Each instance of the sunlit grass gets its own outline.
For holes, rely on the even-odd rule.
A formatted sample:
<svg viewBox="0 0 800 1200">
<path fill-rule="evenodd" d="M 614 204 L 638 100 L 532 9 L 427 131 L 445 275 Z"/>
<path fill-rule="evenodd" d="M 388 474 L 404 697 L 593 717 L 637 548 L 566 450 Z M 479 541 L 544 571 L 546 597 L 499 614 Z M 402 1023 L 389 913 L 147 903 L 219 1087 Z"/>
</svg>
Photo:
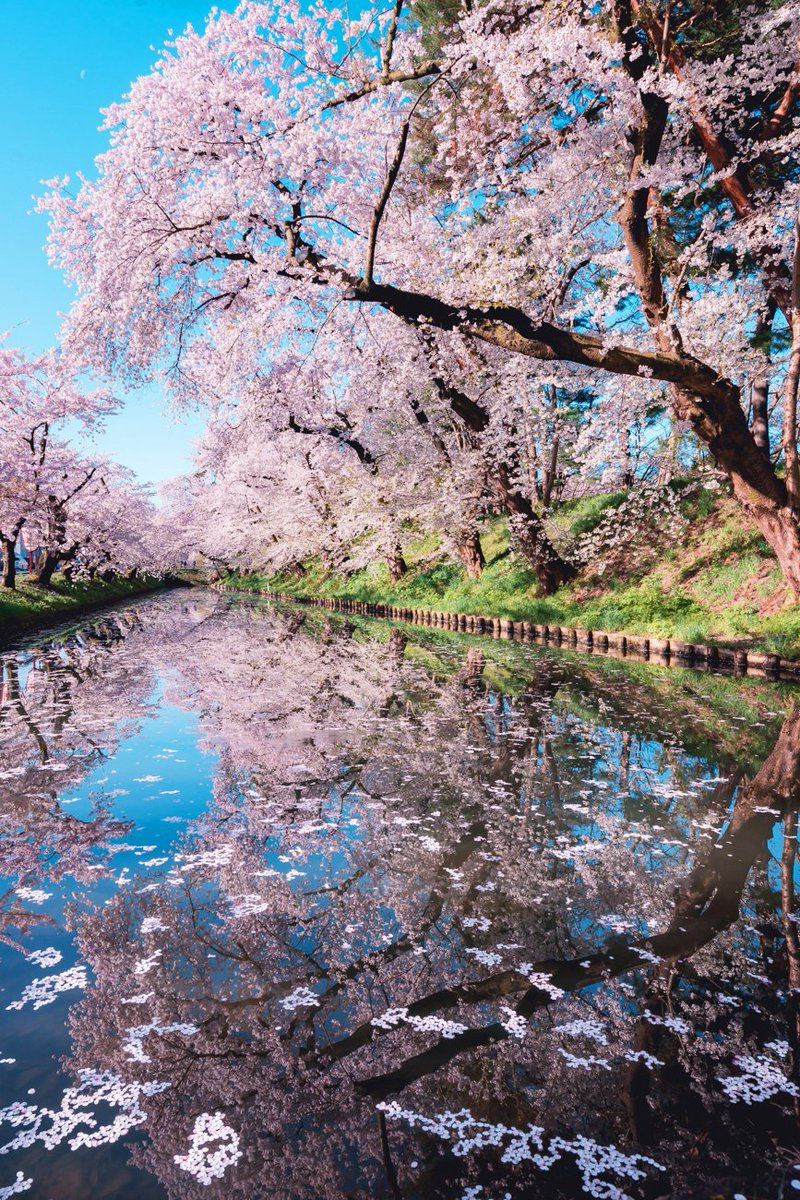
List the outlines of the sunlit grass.
<svg viewBox="0 0 800 1200">
<path fill-rule="evenodd" d="M 409 542 L 403 547 L 409 573 L 393 587 L 383 561 L 348 575 L 327 571 L 317 559 L 307 562 L 305 576 L 253 574 L 240 581 L 241 585 L 305 596 L 336 597 L 548 623 L 574 624 L 597 629 L 672 638 L 686 642 L 758 646 L 789 657 L 800 657 L 800 605 L 782 605 L 780 570 L 765 542 L 745 524 L 738 507 L 727 497 L 703 491 L 683 508 L 690 523 L 679 544 L 668 544 L 645 569 L 618 572 L 614 577 L 582 576 L 550 597 L 539 597 L 536 577 L 520 558 L 510 553 L 508 531 L 504 518 L 489 518 L 481 524 L 481 538 L 487 565 L 480 579 L 470 580 L 460 564 L 448 558 L 430 537 Z M 590 532 L 608 510 L 621 502 L 625 495 L 618 492 L 570 503 L 557 511 L 550 523 L 554 538 Z"/>
</svg>

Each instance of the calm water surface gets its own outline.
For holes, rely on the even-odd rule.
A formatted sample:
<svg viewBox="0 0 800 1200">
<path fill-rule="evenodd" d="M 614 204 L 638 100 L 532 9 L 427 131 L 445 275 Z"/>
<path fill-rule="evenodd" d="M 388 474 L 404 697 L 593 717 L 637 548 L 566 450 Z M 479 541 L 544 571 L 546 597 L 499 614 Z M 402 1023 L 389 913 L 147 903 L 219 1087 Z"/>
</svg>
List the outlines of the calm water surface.
<svg viewBox="0 0 800 1200">
<path fill-rule="evenodd" d="M 521 1197 L 785 1197 L 800 1187 L 800 944 L 795 862 L 800 781 L 800 717 L 791 688 L 343 618 L 204 591 L 180 591 L 123 607 L 70 632 L 0 657 L 0 1199 L 139 1198 L 493 1200 Z"/>
</svg>

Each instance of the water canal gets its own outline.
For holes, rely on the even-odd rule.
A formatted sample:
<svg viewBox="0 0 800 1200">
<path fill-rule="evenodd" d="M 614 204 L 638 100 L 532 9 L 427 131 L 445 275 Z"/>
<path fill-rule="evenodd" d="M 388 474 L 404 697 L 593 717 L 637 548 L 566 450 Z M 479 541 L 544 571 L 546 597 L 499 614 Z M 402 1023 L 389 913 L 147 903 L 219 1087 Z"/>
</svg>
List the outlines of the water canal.
<svg viewBox="0 0 800 1200">
<path fill-rule="evenodd" d="M 800 943 L 795 860 L 800 789 L 800 692 L 788 685 L 722 677 L 344 617 L 201 589 L 152 596 L 0 657 L 0 1198 L 215 1198 L 501 1200 L 505 1197 L 782 1197 L 800 1185 L 798 1038 L 800 1031 Z"/>
</svg>

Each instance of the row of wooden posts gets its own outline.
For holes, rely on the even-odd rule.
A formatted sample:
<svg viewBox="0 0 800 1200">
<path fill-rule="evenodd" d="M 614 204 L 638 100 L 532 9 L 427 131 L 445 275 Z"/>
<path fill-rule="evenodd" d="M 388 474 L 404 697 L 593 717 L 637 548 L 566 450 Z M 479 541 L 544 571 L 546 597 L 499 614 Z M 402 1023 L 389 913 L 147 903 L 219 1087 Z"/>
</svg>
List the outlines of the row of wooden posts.
<svg viewBox="0 0 800 1200">
<path fill-rule="evenodd" d="M 688 666 L 698 669 L 726 670 L 735 673 L 800 679 L 800 663 L 784 659 L 776 655 L 745 650 L 686 643 L 673 639 L 664 639 L 587 629 L 580 627 L 539 624 L 502 618 L 453 613 L 344 599 L 304 597 L 264 590 L 254 593 L 279 601 L 311 605 L 333 611 L 426 625 L 470 634 L 492 636 L 500 639 L 541 643 L 602 653 L 617 657 L 630 657 L 654 661 L 665 665 Z M 235 587 L 221 583 L 222 590 L 237 591 Z"/>
</svg>

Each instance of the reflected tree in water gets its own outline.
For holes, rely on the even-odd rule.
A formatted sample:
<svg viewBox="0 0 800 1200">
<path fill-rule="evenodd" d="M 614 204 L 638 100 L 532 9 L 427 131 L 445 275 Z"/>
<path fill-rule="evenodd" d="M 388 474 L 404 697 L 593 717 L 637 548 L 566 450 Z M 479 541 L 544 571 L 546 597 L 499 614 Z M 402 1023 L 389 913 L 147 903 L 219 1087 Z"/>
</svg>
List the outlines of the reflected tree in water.
<svg viewBox="0 0 800 1200">
<path fill-rule="evenodd" d="M 757 770 L 747 762 L 758 746 L 742 736 L 744 767 L 722 747 L 727 776 L 710 776 L 705 749 L 714 722 L 690 688 L 665 707 L 662 681 L 632 680 L 624 698 L 599 665 L 533 654 L 518 679 L 500 647 L 454 652 L 448 640 L 393 632 L 382 645 L 346 622 L 223 607 L 186 615 L 164 665 L 170 696 L 202 713 L 201 738 L 220 753 L 212 807 L 186 829 L 163 868 L 150 870 L 94 913 L 75 913 L 76 940 L 97 981 L 71 1013 L 72 1071 L 100 1070 L 139 1088 L 148 1138 L 131 1152 L 173 1195 L 392 1196 L 538 1194 L 688 1194 L 725 1181 L 742 1190 L 782 1171 L 796 1155 L 797 941 L 792 877 L 798 803 L 800 717 L 790 712 Z M 139 662 L 156 666 L 164 644 L 158 623 L 133 637 Z M 776 827 L 790 835 L 771 856 Z M 688 707 L 693 726 L 679 735 Z"/>
</svg>

